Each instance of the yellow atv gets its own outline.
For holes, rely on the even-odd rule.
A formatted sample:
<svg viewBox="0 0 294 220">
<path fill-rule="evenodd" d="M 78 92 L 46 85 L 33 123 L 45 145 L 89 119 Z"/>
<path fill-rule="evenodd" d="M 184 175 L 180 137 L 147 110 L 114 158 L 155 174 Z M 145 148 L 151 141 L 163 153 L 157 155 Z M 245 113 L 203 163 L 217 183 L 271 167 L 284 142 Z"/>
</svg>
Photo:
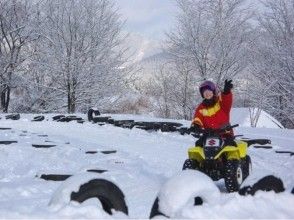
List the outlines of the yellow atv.
<svg viewBox="0 0 294 220">
<path fill-rule="evenodd" d="M 230 192 L 238 191 L 244 179 L 248 176 L 251 169 L 251 158 L 247 154 L 247 150 L 248 144 L 246 141 L 236 140 L 233 138 L 223 138 L 223 134 L 233 128 L 239 125 L 234 125 L 232 126 L 228 126 L 222 129 L 215 130 L 209 129 L 204 129 L 200 132 L 198 134 L 194 133 L 193 136 L 200 138 L 196 142 L 195 147 L 188 148 L 188 153 L 189 159 L 186 160 L 183 166 L 183 170 L 188 169 L 195 169 L 200 171 L 206 174 L 211 177 L 215 181 L 224 178 L 227 191 Z"/>
</svg>

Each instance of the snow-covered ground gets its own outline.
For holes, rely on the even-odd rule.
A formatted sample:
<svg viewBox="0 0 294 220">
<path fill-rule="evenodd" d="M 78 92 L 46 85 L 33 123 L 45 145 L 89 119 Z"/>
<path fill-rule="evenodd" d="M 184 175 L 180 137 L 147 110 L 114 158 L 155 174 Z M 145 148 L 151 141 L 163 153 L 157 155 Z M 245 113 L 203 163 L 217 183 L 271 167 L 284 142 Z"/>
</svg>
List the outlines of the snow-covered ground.
<svg viewBox="0 0 294 220">
<path fill-rule="evenodd" d="M 195 139 L 189 135 L 182 136 L 178 133 L 167 133 L 159 131 L 147 131 L 136 128 L 130 129 L 125 129 L 108 124 L 101 126 L 87 122 L 80 124 L 74 121 L 70 122 L 58 122 L 52 121 L 52 114 L 45 115 L 46 119 L 41 122 L 30 122 L 35 115 L 21 114 L 21 119 L 16 121 L 5 119 L 5 115 L 1 114 L 0 128 L 12 128 L 8 130 L 0 130 L 0 141 L 14 140 L 18 142 L 7 145 L 0 144 L 0 218 L 105 218 L 109 217 L 93 200 L 80 204 L 73 202 L 56 206 L 49 205 L 59 192 L 60 187 L 69 182 L 51 181 L 46 181 L 37 177 L 43 174 L 69 174 L 74 175 L 72 181 L 76 183 L 83 178 L 101 177 L 111 180 L 121 188 L 125 195 L 129 211 L 129 216 L 117 213 L 109 218 L 148 218 L 153 203 L 160 189 L 171 178 L 180 175 L 183 162 L 187 157 L 187 149 L 194 145 Z M 269 123 L 273 120 L 268 114 L 263 114 L 258 128 L 249 128 L 248 123 L 248 115 L 244 109 L 234 109 L 232 116 L 232 122 L 241 124 L 235 130 L 235 134 L 242 134 L 248 138 L 268 138 L 272 140 L 273 149 L 266 149 L 248 148 L 253 164 L 253 177 L 261 177 L 267 174 L 273 174 L 281 178 L 285 185 L 286 191 L 279 194 L 259 192 L 254 196 L 240 196 L 236 193 L 227 194 L 225 189 L 223 179 L 215 183 L 220 192 L 215 194 L 216 200 L 207 202 L 202 206 L 186 206 L 174 216 L 181 218 L 294 218 L 294 195 L 289 193 L 294 186 L 294 157 L 289 154 L 277 154 L 275 150 L 283 150 L 294 151 L 294 130 L 281 129 L 274 123 Z M 147 121 L 164 120 L 145 116 L 125 115 L 110 115 L 116 119 L 134 119 L 138 121 Z M 34 148 L 31 144 L 55 144 L 57 147 L 47 148 Z M 88 173 L 87 169 L 100 169 L 109 171 L 101 174 Z M 118 152 L 111 154 L 102 154 L 101 150 L 115 150 Z M 186 126 L 190 125 L 190 121 L 169 120 L 182 123 Z M 99 151 L 95 154 L 86 154 L 87 151 Z M 85 119 L 87 115 L 79 115 Z M 266 122 L 264 118 L 271 119 Z M 212 190 L 213 194 L 218 190 Z"/>
</svg>

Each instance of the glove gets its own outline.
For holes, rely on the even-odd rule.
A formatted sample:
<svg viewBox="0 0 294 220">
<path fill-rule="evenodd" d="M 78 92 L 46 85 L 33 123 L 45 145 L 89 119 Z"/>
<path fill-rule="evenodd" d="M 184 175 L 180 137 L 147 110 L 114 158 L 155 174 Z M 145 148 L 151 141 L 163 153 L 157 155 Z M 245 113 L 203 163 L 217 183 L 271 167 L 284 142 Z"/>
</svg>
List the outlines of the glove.
<svg viewBox="0 0 294 220">
<path fill-rule="evenodd" d="M 196 124 L 192 124 L 190 127 L 190 131 L 195 133 L 199 133 L 203 130 L 200 125 Z"/>
<path fill-rule="evenodd" d="M 232 88 L 233 88 L 232 80 L 227 80 L 226 78 L 223 92 L 225 94 L 229 94 L 230 93 Z"/>
</svg>

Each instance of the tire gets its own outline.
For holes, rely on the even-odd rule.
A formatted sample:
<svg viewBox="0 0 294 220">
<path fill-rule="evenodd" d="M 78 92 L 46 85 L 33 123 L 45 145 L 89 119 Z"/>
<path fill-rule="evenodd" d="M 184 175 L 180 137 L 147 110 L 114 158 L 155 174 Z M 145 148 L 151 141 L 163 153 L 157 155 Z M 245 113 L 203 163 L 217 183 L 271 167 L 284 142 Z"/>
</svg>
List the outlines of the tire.
<svg viewBox="0 0 294 220">
<path fill-rule="evenodd" d="M 100 114 L 99 110 L 96 110 L 92 108 L 91 107 L 88 111 L 87 116 L 88 114 L 88 121 L 92 121 L 94 116 L 99 116 Z"/>
<path fill-rule="evenodd" d="M 241 164 L 242 163 L 238 160 L 228 160 L 225 165 L 225 173 L 224 177 L 225 179 L 225 185 L 228 192 L 234 192 L 238 191 L 243 181 L 243 175 L 244 177 L 243 170 Z"/>
<path fill-rule="evenodd" d="M 190 134 L 190 130 L 186 127 L 181 127 L 176 130 L 182 135 L 189 134 Z"/>
<path fill-rule="evenodd" d="M 72 175 L 60 174 L 42 174 L 39 178 L 49 181 L 63 181 L 69 178 Z"/>
<path fill-rule="evenodd" d="M 285 190 L 283 182 L 281 179 L 272 175 L 268 175 L 260 179 L 255 183 L 252 185 L 246 185 L 239 190 L 239 194 L 244 196 L 249 195 L 250 195 L 254 196 L 257 191 L 263 191 L 267 192 L 269 191 L 273 191 L 276 193 L 284 192 Z"/>
<path fill-rule="evenodd" d="M 55 121 L 65 117 L 65 115 L 55 115 L 57 116 L 53 116 L 52 119 Z"/>
<path fill-rule="evenodd" d="M 151 219 L 158 216 L 163 216 L 167 218 L 169 218 L 169 217 L 165 215 L 161 212 L 159 210 L 159 198 L 157 197 L 154 202 L 152 207 L 151 210 L 149 218 Z"/>
<path fill-rule="evenodd" d="M 18 120 L 20 119 L 20 114 L 11 114 L 4 117 L 7 119 L 16 120 Z"/>
<path fill-rule="evenodd" d="M 67 118 L 65 117 L 61 117 L 55 121 L 59 122 L 69 122 Z"/>
<path fill-rule="evenodd" d="M 183 165 L 183 166 L 182 170 L 191 169 L 195 170 L 199 170 L 199 163 L 195 160 L 190 159 L 186 159 Z"/>
<path fill-rule="evenodd" d="M 243 166 L 243 182 L 251 173 L 252 169 L 252 165 L 250 156 L 246 155 Z"/>
<path fill-rule="evenodd" d="M 93 123 L 103 122 L 107 122 L 108 121 L 110 117 L 109 116 L 105 117 L 102 117 L 98 116 L 100 117 L 92 117 L 91 121 L 93 121 Z"/>
<path fill-rule="evenodd" d="M 177 218 L 184 208 L 195 206 L 200 206 L 205 205 L 209 206 L 214 204 L 218 204 L 220 196 L 220 192 L 218 188 L 210 177 L 203 173 L 199 171 L 195 170 L 184 170 L 175 175 L 164 183 L 160 189 L 151 209 L 149 217 L 154 218 L 158 216 L 158 218 Z"/>
<path fill-rule="evenodd" d="M 272 175 L 268 175 L 270 176 L 266 176 L 261 179 L 253 185 L 251 190 L 250 194 L 253 195 L 258 191 L 260 190 L 263 191 L 273 191 L 276 193 L 284 192 L 285 190 L 284 185 L 281 179 Z"/>
<path fill-rule="evenodd" d="M 115 120 L 114 122 L 114 126 L 120 127 L 124 127 L 124 125 L 126 125 L 134 123 L 134 120 Z"/>
<path fill-rule="evenodd" d="M 92 198 L 96 198 L 99 199 L 102 205 L 104 211 L 111 215 L 112 215 L 112 209 L 117 210 L 115 211 L 120 211 L 128 215 L 128 208 L 125 201 L 123 192 L 113 183 L 107 180 L 103 179 L 94 179 L 80 186 L 80 189 L 76 192 L 72 192 L 71 195 L 71 200 L 74 201 L 81 203 L 88 199 Z"/>
<path fill-rule="evenodd" d="M 81 117 L 78 117 L 74 115 L 70 116 L 68 116 L 65 118 L 69 121 L 73 121 L 76 120 L 74 121 L 83 120 Z"/>
<path fill-rule="evenodd" d="M 43 116 L 38 116 L 34 117 L 32 121 L 42 121 L 46 118 Z"/>
</svg>

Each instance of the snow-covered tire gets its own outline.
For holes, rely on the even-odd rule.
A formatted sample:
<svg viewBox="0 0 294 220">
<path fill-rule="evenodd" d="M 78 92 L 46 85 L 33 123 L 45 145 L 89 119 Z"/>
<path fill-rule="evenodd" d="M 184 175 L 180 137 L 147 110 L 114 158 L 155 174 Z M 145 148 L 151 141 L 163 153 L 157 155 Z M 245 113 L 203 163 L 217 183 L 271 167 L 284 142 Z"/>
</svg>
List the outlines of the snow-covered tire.
<svg viewBox="0 0 294 220">
<path fill-rule="evenodd" d="M 34 117 L 32 121 L 42 121 L 46 118 L 43 116 L 38 116 Z"/>
<path fill-rule="evenodd" d="M 20 118 L 20 114 L 16 113 L 17 114 L 12 114 L 5 116 L 6 119 L 17 120 L 21 119 Z"/>
<path fill-rule="evenodd" d="M 243 170 L 241 164 L 242 163 L 238 160 L 228 160 L 225 165 L 225 173 L 224 177 L 225 179 L 225 185 L 228 192 L 234 192 L 238 191 L 243 181 L 243 175 L 244 177 Z"/>
<path fill-rule="evenodd" d="M 195 160 L 190 159 L 186 159 L 183 165 L 182 170 L 192 169 L 197 170 L 199 169 L 199 163 Z"/>
<path fill-rule="evenodd" d="M 251 173 L 252 169 L 252 165 L 250 156 L 246 155 L 243 165 L 243 182 Z"/>
<path fill-rule="evenodd" d="M 88 121 L 92 121 L 94 116 L 99 116 L 100 114 L 99 110 L 91 108 L 88 110 L 87 116 L 88 114 Z"/>
<path fill-rule="evenodd" d="M 108 121 L 110 117 L 109 116 L 103 117 L 99 116 L 97 117 L 93 117 L 91 120 L 93 123 L 106 122 Z"/>
<path fill-rule="evenodd" d="M 284 192 L 285 190 L 283 182 L 281 179 L 272 175 L 268 175 L 260 179 L 255 183 L 252 186 L 248 185 L 243 187 L 239 190 L 239 194 L 242 195 L 249 195 L 247 194 L 254 195 L 258 191 L 273 191 L 276 193 Z"/>
<path fill-rule="evenodd" d="M 161 212 L 159 210 L 159 201 L 158 197 L 157 197 L 154 202 L 152 207 L 151 210 L 149 218 L 151 219 L 155 217 L 160 217 L 158 216 L 162 217 L 163 216 L 168 218 L 168 216 L 167 216 Z"/>
<path fill-rule="evenodd" d="M 66 121 L 68 122 L 73 121 L 84 120 L 82 118 L 74 115 L 69 115 L 71 116 L 66 116 Z"/>
<path fill-rule="evenodd" d="M 152 208 L 150 212 L 150 219 L 157 216 L 171 218 L 177 217 L 181 214 L 184 209 L 189 209 L 192 205 L 200 205 L 203 203 L 210 205 L 216 204 L 219 202 L 220 192 L 218 188 L 214 183 L 210 177 L 199 171 L 193 170 L 183 170 L 178 174 L 174 176 L 165 183 L 160 190 L 153 204 Z M 196 203 L 196 197 L 197 199 L 197 204 Z M 201 200 L 201 203 L 198 201 Z"/>
<path fill-rule="evenodd" d="M 65 115 L 55 115 L 57 116 L 53 116 L 52 119 L 55 121 L 65 117 Z"/>
<path fill-rule="evenodd" d="M 115 211 L 120 211 L 128 215 L 128 208 L 125 202 L 123 192 L 113 183 L 107 180 L 103 179 L 94 179 L 80 186 L 80 189 L 76 192 L 72 192 L 71 195 L 71 200 L 74 201 L 81 203 L 88 199 L 92 198 L 96 198 L 99 199 L 102 205 L 104 211 L 111 215 L 112 213 L 112 209 L 117 210 Z"/>
<path fill-rule="evenodd" d="M 104 178 L 97 178 L 97 173 L 87 172 L 74 175 L 68 178 L 64 181 L 61 184 L 52 196 L 52 197 L 48 205 L 56 210 L 61 209 L 69 205 L 71 201 L 81 203 L 85 202 L 86 204 L 92 200 L 98 199 L 100 205 L 97 204 L 97 210 L 95 211 L 101 212 L 102 215 L 113 215 L 112 210 L 123 212 L 126 216 L 128 213 L 128 208 L 126 203 L 124 194 L 116 184 L 115 181 L 109 180 L 108 181 L 108 177 Z"/>
</svg>

